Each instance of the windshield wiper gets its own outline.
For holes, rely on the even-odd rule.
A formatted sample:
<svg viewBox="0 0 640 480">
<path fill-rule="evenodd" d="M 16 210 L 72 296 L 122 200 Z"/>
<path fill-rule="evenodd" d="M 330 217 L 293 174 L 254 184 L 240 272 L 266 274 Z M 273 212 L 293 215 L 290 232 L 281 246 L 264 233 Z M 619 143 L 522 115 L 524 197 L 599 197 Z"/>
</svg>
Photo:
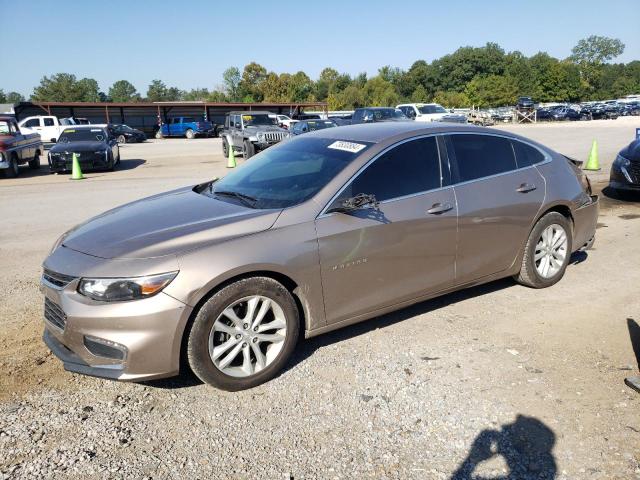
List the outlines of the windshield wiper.
<svg viewBox="0 0 640 480">
<path fill-rule="evenodd" d="M 237 192 L 231 191 L 213 191 L 214 195 L 226 196 L 233 197 L 238 199 L 245 205 L 251 208 L 255 208 L 255 204 L 258 200 L 251 196 Z"/>
</svg>

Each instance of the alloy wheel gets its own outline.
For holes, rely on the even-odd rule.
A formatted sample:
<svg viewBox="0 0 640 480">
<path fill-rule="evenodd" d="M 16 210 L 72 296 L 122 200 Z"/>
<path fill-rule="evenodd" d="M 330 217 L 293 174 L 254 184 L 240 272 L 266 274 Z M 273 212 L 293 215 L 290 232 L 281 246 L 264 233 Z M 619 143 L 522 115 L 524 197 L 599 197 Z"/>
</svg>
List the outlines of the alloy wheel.
<svg viewBox="0 0 640 480">
<path fill-rule="evenodd" d="M 534 261 L 536 269 L 539 275 L 544 278 L 553 278 L 562 268 L 567 256 L 567 249 L 568 243 L 567 234 L 564 228 L 558 224 L 553 224 L 544 229 L 536 245 L 534 255 Z"/>
<path fill-rule="evenodd" d="M 278 356 L 285 343 L 287 328 L 286 319 L 282 307 L 273 299 L 258 295 L 241 298 L 227 306 L 217 318 L 210 332 L 208 345 L 209 355 L 213 363 L 222 373 L 234 377 L 248 377 L 257 373 L 269 366 Z"/>
</svg>

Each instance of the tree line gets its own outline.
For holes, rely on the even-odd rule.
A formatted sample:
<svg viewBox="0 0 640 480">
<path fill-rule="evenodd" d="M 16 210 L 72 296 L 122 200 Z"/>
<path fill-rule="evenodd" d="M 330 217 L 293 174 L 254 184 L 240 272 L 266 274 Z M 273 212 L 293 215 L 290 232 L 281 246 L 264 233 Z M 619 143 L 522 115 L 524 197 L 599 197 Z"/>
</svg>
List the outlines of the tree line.
<svg viewBox="0 0 640 480">
<path fill-rule="evenodd" d="M 78 79 L 73 74 L 61 73 L 43 77 L 29 99 L 33 101 L 133 102 L 139 101 L 286 102 L 327 102 L 330 110 L 345 110 L 363 106 L 392 106 L 402 102 L 436 102 L 449 107 L 481 107 L 513 105 L 518 96 L 530 96 L 537 102 L 600 100 L 619 97 L 640 92 L 640 61 L 636 60 L 625 64 L 610 62 L 623 53 L 625 46 L 620 40 L 601 36 L 592 36 L 579 41 L 567 59 L 557 59 L 544 52 L 528 57 L 517 51 L 507 52 L 496 43 L 488 43 L 482 47 L 462 47 L 452 53 L 429 62 L 418 60 L 407 70 L 389 66 L 382 66 L 372 78 L 364 72 L 353 76 L 328 67 L 323 69 L 317 79 L 313 80 L 304 72 L 278 74 L 255 62 L 248 63 L 242 70 L 232 66 L 223 72 L 222 84 L 211 89 L 198 88 L 185 91 L 157 79 L 152 81 L 143 97 L 128 80 L 118 80 L 105 92 L 101 91 L 96 80 L 89 78 Z M 6 94 L 0 89 L 0 103 L 20 101 L 23 97 L 14 91 Z"/>
</svg>

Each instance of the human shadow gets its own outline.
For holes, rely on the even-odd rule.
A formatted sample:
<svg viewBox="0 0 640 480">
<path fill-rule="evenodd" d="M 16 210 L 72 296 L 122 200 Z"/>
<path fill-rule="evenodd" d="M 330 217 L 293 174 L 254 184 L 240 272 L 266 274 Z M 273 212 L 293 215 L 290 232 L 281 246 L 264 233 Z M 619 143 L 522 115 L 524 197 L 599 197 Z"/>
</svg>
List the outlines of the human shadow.
<svg viewBox="0 0 640 480">
<path fill-rule="evenodd" d="M 475 439 L 467 456 L 450 478 L 450 480 L 481 480 L 490 478 L 492 480 L 551 480 L 556 478 L 557 466 L 552 450 L 555 443 L 555 433 L 539 419 L 518 414 L 514 423 L 502 425 L 501 430 L 493 429 L 483 430 Z M 507 475 L 484 477 L 474 473 L 481 463 L 502 456 L 508 468 Z"/>
</svg>

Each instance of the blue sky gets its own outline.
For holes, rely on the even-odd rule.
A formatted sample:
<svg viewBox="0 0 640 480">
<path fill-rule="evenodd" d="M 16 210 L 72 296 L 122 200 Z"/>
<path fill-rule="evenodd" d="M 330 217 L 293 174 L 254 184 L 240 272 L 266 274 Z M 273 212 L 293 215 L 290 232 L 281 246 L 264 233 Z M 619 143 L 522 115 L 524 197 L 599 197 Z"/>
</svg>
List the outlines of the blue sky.
<svg viewBox="0 0 640 480">
<path fill-rule="evenodd" d="M 378 67 L 388 64 L 406 69 L 417 59 L 432 60 L 466 45 L 480 46 L 490 41 L 498 43 L 507 51 L 518 50 L 529 56 L 541 50 L 564 59 L 579 39 L 595 34 L 619 38 L 627 45 L 624 54 L 615 61 L 640 60 L 640 7 L 637 0 L 567 0 L 397 1 L 382 0 L 362 1 L 268 1 L 238 0 L 229 1 L 171 0 L 140 1 L 132 0 L 82 1 L 0 0 L 0 15 L 5 43 L 0 52 L 1 69 L 0 88 L 29 95 L 42 76 L 62 72 L 95 78 L 105 93 L 115 80 L 130 80 L 144 96 L 151 79 L 160 78 L 168 85 L 186 89 L 197 87 L 212 88 L 222 83 L 221 74 L 230 65 L 241 67 L 253 60 L 276 72 L 305 71 L 314 79 L 326 65 L 343 72 L 376 74 Z"/>
</svg>

